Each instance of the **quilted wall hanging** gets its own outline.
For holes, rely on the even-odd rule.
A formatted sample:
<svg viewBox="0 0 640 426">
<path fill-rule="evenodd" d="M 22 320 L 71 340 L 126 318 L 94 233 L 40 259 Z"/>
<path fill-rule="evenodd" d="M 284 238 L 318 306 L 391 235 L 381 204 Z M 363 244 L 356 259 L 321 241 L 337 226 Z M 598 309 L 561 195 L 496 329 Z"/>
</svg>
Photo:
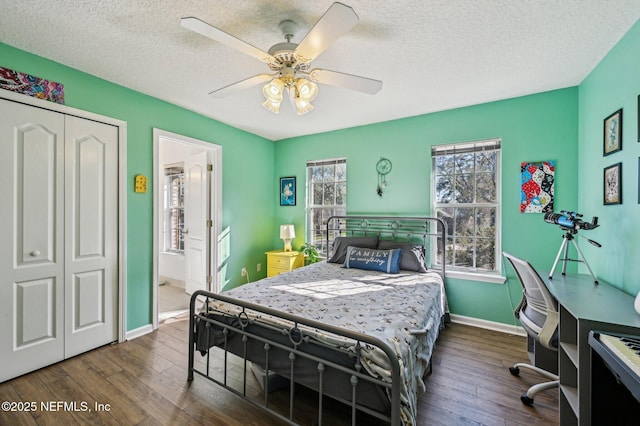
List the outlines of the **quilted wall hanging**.
<svg viewBox="0 0 640 426">
<path fill-rule="evenodd" d="M 520 209 L 521 213 L 540 213 L 553 212 L 554 208 L 554 185 L 555 161 L 544 161 L 540 162 L 521 162 L 521 190 Z"/>
<path fill-rule="evenodd" d="M 0 88 L 61 104 L 64 104 L 64 85 L 60 83 L 55 82 L 0 66 Z"/>
</svg>

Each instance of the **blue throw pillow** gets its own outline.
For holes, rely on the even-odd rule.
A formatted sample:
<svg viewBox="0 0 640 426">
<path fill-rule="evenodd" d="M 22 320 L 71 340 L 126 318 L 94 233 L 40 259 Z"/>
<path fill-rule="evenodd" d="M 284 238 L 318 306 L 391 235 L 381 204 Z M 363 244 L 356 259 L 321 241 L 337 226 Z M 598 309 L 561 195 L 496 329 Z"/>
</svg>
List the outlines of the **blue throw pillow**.
<svg viewBox="0 0 640 426">
<path fill-rule="evenodd" d="M 400 260 L 402 253 L 402 249 L 381 250 L 348 246 L 344 264 L 344 268 L 353 268 L 378 271 L 390 273 L 399 273 L 400 265 Z"/>
</svg>

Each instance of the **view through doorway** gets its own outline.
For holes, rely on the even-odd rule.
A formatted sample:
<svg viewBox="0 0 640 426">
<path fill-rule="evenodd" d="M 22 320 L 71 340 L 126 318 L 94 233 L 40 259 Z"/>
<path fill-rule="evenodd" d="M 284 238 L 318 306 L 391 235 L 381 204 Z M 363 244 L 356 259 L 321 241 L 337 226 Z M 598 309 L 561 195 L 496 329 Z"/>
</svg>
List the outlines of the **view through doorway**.
<svg viewBox="0 0 640 426">
<path fill-rule="evenodd" d="M 154 328 L 165 321 L 186 316 L 191 296 L 197 290 L 217 291 L 216 262 L 215 235 L 219 234 L 221 203 L 221 184 L 221 146 L 154 129 L 154 231 Z"/>
</svg>

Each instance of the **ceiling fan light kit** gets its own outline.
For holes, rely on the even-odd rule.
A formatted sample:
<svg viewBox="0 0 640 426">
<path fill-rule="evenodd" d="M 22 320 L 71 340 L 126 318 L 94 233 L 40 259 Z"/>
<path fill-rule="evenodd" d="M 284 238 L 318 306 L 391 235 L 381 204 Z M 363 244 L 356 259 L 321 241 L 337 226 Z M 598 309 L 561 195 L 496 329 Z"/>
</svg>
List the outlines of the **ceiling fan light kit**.
<svg viewBox="0 0 640 426">
<path fill-rule="evenodd" d="M 360 20 L 351 7 L 336 2 L 332 4 L 299 44 L 291 42 L 298 28 L 297 24 L 290 20 L 282 20 L 279 25 L 286 42 L 275 44 L 266 52 L 194 17 L 181 18 L 181 25 L 186 28 L 247 54 L 267 64 L 274 74 L 259 74 L 213 91 L 210 95 L 218 97 L 226 96 L 236 91 L 246 89 L 268 81 L 263 87 L 264 102 L 263 106 L 275 114 L 279 114 L 281 104 L 284 98 L 284 91 L 287 90 L 290 103 L 298 115 L 305 114 L 314 108 L 311 103 L 317 96 L 319 91 L 317 83 L 341 87 L 373 95 L 382 89 L 382 81 L 323 69 L 310 69 L 310 62 L 322 53 L 335 41 L 350 30 Z"/>
</svg>

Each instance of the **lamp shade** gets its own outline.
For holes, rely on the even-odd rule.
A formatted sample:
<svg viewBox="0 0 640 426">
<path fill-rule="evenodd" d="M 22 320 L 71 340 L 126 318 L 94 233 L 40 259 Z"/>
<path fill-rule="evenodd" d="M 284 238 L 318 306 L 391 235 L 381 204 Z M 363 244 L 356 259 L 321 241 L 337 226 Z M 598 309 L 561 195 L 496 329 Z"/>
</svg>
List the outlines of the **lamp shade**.
<svg viewBox="0 0 640 426">
<path fill-rule="evenodd" d="M 295 238 L 295 232 L 294 225 L 292 224 L 288 224 L 284 225 L 280 225 L 280 238 L 283 239 L 291 239 Z"/>
</svg>

